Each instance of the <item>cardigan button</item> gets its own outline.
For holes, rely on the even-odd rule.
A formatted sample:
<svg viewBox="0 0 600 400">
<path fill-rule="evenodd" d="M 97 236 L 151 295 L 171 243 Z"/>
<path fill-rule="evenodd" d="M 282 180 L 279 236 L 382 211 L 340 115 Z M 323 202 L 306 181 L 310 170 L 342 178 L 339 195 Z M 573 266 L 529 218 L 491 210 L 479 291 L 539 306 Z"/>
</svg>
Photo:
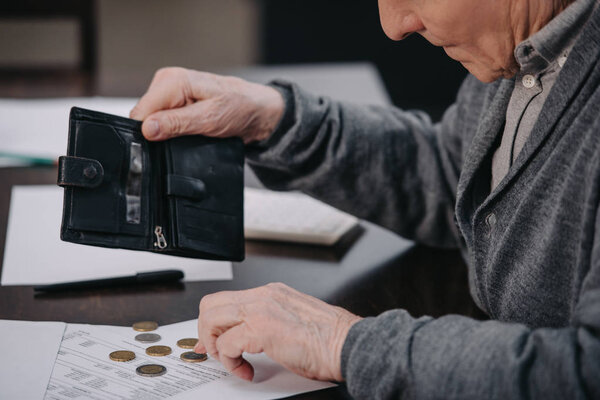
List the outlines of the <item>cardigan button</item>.
<svg viewBox="0 0 600 400">
<path fill-rule="evenodd" d="M 494 213 L 489 213 L 491 214 L 488 214 L 485 220 L 486 222 L 486 224 L 490 230 L 493 229 L 497 221 L 496 217 Z"/>
</svg>

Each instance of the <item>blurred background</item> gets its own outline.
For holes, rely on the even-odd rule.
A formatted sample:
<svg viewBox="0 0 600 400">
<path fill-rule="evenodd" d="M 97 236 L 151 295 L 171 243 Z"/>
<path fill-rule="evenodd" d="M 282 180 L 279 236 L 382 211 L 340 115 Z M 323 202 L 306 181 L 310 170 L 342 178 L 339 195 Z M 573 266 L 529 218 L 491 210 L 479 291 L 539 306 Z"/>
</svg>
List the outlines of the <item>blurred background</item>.
<svg viewBox="0 0 600 400">
<path fill-rule="evenodd" d="M 376 0 L 51 0 L 5 0 L 0 5 L 0 97 L 50 97 L 99 95 L 138 97 L 144 92 L 155 70 L 164 66 L 180 66 L 225 74 L 246 67 L 265 65 L 364 62 L 372 63 L 379 72 L 393 103 L 404 108 L 419 108 L 428 111 L 436 120 L 453 100 L 457 89 L 466 73 L 463 67 L 446 56 L 442 49 L 436 48 L 416 34 L 401 42 L 393 42 L 384 35 L 380 25 Z"/>
</svg>

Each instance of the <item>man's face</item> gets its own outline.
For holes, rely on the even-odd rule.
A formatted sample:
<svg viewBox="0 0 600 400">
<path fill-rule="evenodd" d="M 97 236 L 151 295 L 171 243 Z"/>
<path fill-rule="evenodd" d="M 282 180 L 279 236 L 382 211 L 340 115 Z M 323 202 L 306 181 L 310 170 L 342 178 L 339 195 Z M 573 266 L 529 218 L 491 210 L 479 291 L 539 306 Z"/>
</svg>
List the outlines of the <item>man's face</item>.
<svg viewBox="0 0 600 400">
<path fill-rule="evenodd" d="M 481 81 L 490 82 L 502 77 L 510 77 L 517 71 L 513 55 L 515 43 L 511 33 L 509 19 L 509 1 L 483 0 L 379 0 L 381 24 L 387 36 L 394 40 L 400 40 L 416 31 L 434 45 L 443 47 L 448 55 L 459 62 Z"/>
</svg>

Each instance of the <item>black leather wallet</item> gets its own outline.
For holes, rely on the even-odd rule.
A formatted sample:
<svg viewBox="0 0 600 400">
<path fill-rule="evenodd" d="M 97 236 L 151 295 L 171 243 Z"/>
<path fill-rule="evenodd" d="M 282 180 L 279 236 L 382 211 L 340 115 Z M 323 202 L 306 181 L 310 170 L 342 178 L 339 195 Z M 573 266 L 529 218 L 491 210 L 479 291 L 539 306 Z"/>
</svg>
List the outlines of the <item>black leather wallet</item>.
<svg viewBox="0 0 600 400">
<path fill-rule="evenodd" d="M 176 138 L 161 142 L 147 142 L 142 135 L 140 121 L 73 107 L 70 114 L 67 155 L 59 158 L 58 185 L 65 188 L 61 237 L 65 241 L 90 245 L 148 251 L 187 257 L 239 261 L 244 260 L 243 205 L 243 176 L 244 148 L 240 138 L 214 139 L 197 135 Z"/>
</svg>

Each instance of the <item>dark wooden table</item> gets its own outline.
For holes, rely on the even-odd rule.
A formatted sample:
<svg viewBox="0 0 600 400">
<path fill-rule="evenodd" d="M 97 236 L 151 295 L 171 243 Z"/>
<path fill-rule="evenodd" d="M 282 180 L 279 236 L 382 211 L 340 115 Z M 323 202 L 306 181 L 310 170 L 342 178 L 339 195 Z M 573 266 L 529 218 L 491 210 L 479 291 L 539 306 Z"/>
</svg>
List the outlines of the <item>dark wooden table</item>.
<svg viewBox="0 0 600 400">
<path fill-rule="evenodd" d="M 415 316 L 424 315 L 439 316 L 452 313 L 484 318 L 468 294 L 466 269 L 458 252 L 414 246 L 384 230 L 363 222 L 362 227 L 333 248 L 262 242 L 247 242 L 247 258 L 243 263 L 233 263 L 233 280 L 194 282 L 92 290 L 46 295 L 35 295 L 31 286 L 0 286 L 0 319 L 37 320 L 52 320 L 79 323 L 129 325 L 134 321 L 150 319 L 163 325 L 196 318 L 198 304 L 203 295 L 217 291 L 249 288 L 275 281 L 279 281 L 363 316 L 375 315 L 392 308 L 405 308 Z M 0 168 L 0 261 L 3 256 L 10 199 L 11 187 L 17 184 L 53 184 L 57 174 L 54 168 Z M 337 388 L 302 395 L 297 398 L 349 398 L 343 385 Z"/>
</svg>

